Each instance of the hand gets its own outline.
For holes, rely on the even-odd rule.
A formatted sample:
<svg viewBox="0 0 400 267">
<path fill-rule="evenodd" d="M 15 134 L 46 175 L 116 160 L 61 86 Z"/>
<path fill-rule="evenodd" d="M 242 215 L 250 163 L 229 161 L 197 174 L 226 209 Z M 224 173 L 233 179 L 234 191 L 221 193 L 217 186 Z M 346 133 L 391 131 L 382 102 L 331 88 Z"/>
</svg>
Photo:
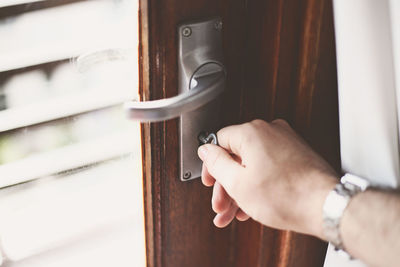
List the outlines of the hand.
<svg viewBox="0 0 400 267">
<path fill-rule="evenodd" d="M 322 229 L 322 208 L 324 200 L 328 193 L 337 183 L 337 176 L 329 164 L 325 161 L 308 146 L 305 141 L 296 134 L 284 120 L 276 120 L 271 123 L 258 120 L 240 125 L 230 126 L 220 130 L 217 135 L 220 146 L 208 144 L 200 147 L 198 151 L 199 157 L 203 160 L 202 181 L 205 186 L 213 186 L 212 208 L 217 214 L 214 220 L 214 224 L 219 227 L 226 227 L 235 217 L 239 220 L 246 220 L 250 217 L 259 222 L 270 227 L 310 234 L 323 238 Z"/>
</svg>

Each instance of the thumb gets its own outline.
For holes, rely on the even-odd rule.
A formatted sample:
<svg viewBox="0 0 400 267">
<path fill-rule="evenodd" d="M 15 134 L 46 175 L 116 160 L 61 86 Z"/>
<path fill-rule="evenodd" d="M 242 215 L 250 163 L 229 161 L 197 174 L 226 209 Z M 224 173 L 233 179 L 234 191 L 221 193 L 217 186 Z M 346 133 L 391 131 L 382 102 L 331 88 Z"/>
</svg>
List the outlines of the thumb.
<svg viewBox="0 0 400 267">
<path fill-rule="evenodd" d="M 207 144 L 199 147 L 198 152 L 200 159 L 202 160 L 211 176 L 213 176 L 225 189 L 228 193 L 232 191 L 233 186 L 237 181 L 241 172 L 243 167 L 233 159 L 229 153 L 224 149 L 215 145 Z"/>
</svg>

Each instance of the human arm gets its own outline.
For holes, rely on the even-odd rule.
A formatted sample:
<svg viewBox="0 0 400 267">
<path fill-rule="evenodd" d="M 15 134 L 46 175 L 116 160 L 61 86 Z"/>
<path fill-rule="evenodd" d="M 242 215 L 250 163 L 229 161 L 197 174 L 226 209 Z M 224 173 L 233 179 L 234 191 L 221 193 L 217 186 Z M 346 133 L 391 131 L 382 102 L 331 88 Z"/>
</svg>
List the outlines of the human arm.
<svg viewBox="0 0 400 267">
<path fill-rule="evenodd" d="M 374 189 L 370 189 L 353 197 L 343 215 L 341 223 L 341 234 L 344 246 L 349 253 L 354 257 L 362 260 L 372 266 L 399 266 L 400 258 L 400 196 L 398 192 L 392 192 Z"/>
<path fill-rule="evenodd" d="M 257 221 L 274 228 L 291 230 L 324 238 L 322 227 L 322 207 L 326 197 L 336 184 L 338 176 L 330 166 L 306 144 L 306 142 L 295 133 L 286 122 L 279 120 L 269 123 L 258 120 L 249 123 L 225 128 L 218 132 L 218 137 L 221 147 L 210 145 L 204 145 L 199 150 L 199 155 L 204 161 L 202 176 L 203 184 L 210 186 L 214 185 L 212 204 L 213 208 L 217 213 L 214 223 L 220 227 L 226 226 L 235 216 L 240 220 L 246 220 L 248 215 Z M 364 235 L 368 235 L 369 240 L 375 240 L 380 233 L 371 229 L 372 233 L 366 233 L 360 222 L 377 220 L 382 214 L 378 209 L 375 214 L 350 212 L 354 209 L 359 210 L 358 205 L 365 205 L 355 200 L 363 195 L 369 195 L 366 191 L 353 199 L 344 214 L 341 229 L 345 247 L 352 254 L 368 263 L 373 261 L 362 251 L 369 251 L 362 246 L 373 247 L 378 244 L 366 242 Z M 384 239 L 379 245 L 385 248 L 383 250 L 399 260 L 394 245 L 388 246 Z M 365 241 L 361 246 L 352 236 L 361 230 L 361 238 Z M 391 229 L 398 226 L 385 220 L 378 220 L 382 224 L 388 224 L 385 229 Z M 390 213 L 396 212 L 397 202 L 394 200 Z M 383 197 L 374 197 L 371 201 L 380 203 Z M 388 255 L 383 253 L 374 257 L 384 261 L 380 256 Z M 399 241 L 394 239 L 392 243 L 399 245 Z M 383 262 L 389 266 L 391 261 Z"/>
</svg>

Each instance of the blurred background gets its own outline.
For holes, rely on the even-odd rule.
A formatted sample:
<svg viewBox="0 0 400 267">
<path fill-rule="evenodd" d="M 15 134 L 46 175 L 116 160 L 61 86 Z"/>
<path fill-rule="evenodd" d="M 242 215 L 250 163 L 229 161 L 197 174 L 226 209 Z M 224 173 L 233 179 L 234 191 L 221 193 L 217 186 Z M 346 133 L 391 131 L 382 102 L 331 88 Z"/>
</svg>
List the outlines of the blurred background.
<svg viewBox="0 0 400 267">
<path fill-rule="evenodd" d="M 142 186 L 140 134 L 139 124 L 126 119 L 122 106 L 122 102 L 137 98 L 138 84 L 138 0 L 0 0 L 0 240 L 0 266 L 145 266 L 144 228 Z"/>
</svg>

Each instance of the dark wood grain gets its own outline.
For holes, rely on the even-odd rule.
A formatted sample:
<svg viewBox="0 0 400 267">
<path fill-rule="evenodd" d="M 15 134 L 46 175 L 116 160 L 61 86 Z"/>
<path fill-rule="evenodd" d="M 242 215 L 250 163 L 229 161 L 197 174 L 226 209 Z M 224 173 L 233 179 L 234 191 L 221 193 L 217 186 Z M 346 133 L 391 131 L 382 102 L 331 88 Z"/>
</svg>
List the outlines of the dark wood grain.
<svg viewBox="0 0 400 267">
<path fill-rule="evenodd" d="M 147 248 L 147 260 L 149 266 L 231 266 L 234 260 L 233 233 L 232 228 L 218 229 L 212 225 L 212 220 L 214 215 L 210 207 L 211 191 L 198 181 L 183 183 L 178 179 L 178 154 L 179 148 L 177 132 L 178 123 L 176 119 L 163 123 L 156 123 L 149 125 L 143 125 L 145 186 L 145 207 L 149 210 L 146 214 Z M 177 0 L 165 1 L 141 1 L 142 31 L 145 30 L 145 23 L 148 23 L 147 34 L 142 33 L 142 62 L 148 60 L 148 70 L 142 72 L 142 87 L 143 99 L 156 99 L 174 96 L 177 92 L 177 47 L 176 26 L 183 21 L 220 15 L 222 9 L 228 6 L 228 0 L 224 3 L 212 0 L 204 1 L 181 1 Z M 230 10 L 242 12 L 244 5 L 242 1 L 232 2 L 223 14 L 230 14 L 237 18 Z M 236 52 L 243 51 L 239 47 Z M 149 42 L 146 48 L 144 42 Z M 144 57 L 148 52 L 148 59 Z"/>
<path fill-rule="evenodd" d="M 268 120 L 276 118 L 284 118 L 320 153 L 338 170 L 340 166 L 336 69 L 332 8 L 331 1 L 265 1 L 259 2 L 249 1 L 247 8 L 247 26 L 248 31 L 246 53 L 247 57 L 244 81 L 246 93 L 241 116 L 241 122 L 256 118 L 262 118 Z M 260 248 L 262 252 L 256 266 L 323 266 L 326 247 L 326 243 L 311 237 L 289 232 L 278 232 L 269 228 L 263 227 L 260 231 Z"/>
<path fill-rule="evenodd" d="M 177 46 L 176 27 L 182 21 L 222 15 L 224 26 L 224 46 L 226 65 L 228 72 L 227 89 L 223 96 L 223 125 L 229 125 L 243 122 L 256 118 L 271 120 L 275 118 L 284 118 L 319 152 L 338 169 L 339 165 L 339 148 L 336 69 L 332 8 L 331 0 L 269 0 L 261 1 L 239 0 L 140 0 L 141 32 L 140 60 L 141 68 L 141 92 L 143 100 L 171 97 L 177 94 Z M 142 126 L 146 222 L 147 258 L 148 266 L 288 266 L 298 267 L 323 266 L 326 244 L 314 238 L 290 232 L 272 230 L 253 221 L 241 223 L 235 222 L 225 229 L 217 229 L 212 224 L 213 214 L 210 203 L 211 190 L 202 186 L 200 181 L 181 183 L 178 177 L 179 147 L 177 132 L 178 120 L 173 120 L 162 123 L 146 124 Z"/>
</svg>

